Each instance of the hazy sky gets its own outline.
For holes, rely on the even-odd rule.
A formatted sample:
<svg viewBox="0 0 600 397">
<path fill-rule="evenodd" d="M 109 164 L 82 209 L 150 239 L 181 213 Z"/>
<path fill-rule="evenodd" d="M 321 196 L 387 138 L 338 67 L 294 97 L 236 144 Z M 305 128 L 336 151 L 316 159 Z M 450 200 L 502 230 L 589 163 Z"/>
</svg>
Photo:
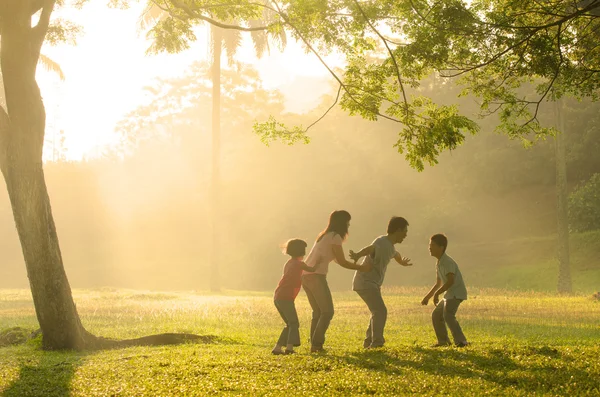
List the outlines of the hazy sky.
<svg viewBox="0 0 600 397">
<path fill-rule="evenodd" d="M 65 133 L 69 159 L 79 159 L 85 156 L 93 156 L 97 149 L 114 141 L 114 126 L 125 114 L 145 102 L 143 87 L 151 85 L 156 77 L 168 77 L 183 74 L 191 63 L 208 57 L 207 27 L 200 27 L 197 32 L 198 40 L 189 50 L 179 54 L 164 54 L 149 56 L 144 53 L 151 43 L 139 29 L 138 19 L 142 11 L 142 4 L 133 4 L 129 10 L 108 9 L 105 0 L 93 0 L 81 10 L 61 10 L 53 16 L 69 19 L 83 26 L 84 31 L 76 46 L 63 44 L 58 46 L 44 45 L 42 52 L 61 65 L 66 77 L 66 81 L 60 81 L 56 75 L 47 71 L 42 67 L 38 67 L 38 80 L 47 110 L 47 146 L 51 146 L 56 133 L 63 129 Z M 289 39 L 288 45 L 283 53 L 271 45 L 271 52 L 259 60 L 255 57 L 249 35 L 239 53 L 240 61 L 256 64 L 266 88 L 278 88 L 286 95 L 286 110 L 299 112 L 309 110 L 328 89 L 329 77 L 326 70 L 312 54 L 306 54 L 299 44 Z M 335 63 L 338 58 L 330 57 L 328 62 Z"/>
</svg>

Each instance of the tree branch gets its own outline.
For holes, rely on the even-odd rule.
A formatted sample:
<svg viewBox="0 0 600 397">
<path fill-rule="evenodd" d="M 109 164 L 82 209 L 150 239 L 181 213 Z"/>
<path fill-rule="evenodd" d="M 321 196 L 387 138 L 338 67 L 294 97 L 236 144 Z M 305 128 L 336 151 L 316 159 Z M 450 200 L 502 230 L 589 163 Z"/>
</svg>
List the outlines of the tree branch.
<svg viewBox="0 0 600 397">
<path fill-rule="evenodd" d="M 514 44 L 509 46 L 502 51 L 494 55 L 486 61 L 463 69 L 457 69 L 460 70 L 456 73 L 449 74 L 444 76 L 445 77 L 453 78 L 470 72 L 476 69 L 479 69 L 489 65 L 499 59 L 506 54 L 511 51 L 515 49 L 524 43 L 528 42 L 539 30 L 534 31 L 521 40 Z"/>
<path fill-rule="evenodd" d="M 248 27 L 244 27 L 236 25 L 232 25 L 223 23 L 194 11 L 193 9 L 177 0 L 169 0 L 175 7 L 181 10 L 187 14 L 190 18 L 197 19 L 210 23 L 210 24 L 223 29 L 244 31 L 248 32 L 263 31 L 268 30 L 272 27 L 279 25 L 279 23 L 274 23 L 266 26 Z M 181 17 L 174 15 L 170 12 L 169 12 L 171 16 L 173 16 L 183 20 Z"/>
<path fill-rule="evenodd" d="M 483 25 L 498 28 L 520 30 L 528 30 L 533 29 L 534 33 L 540 30 L 562 25 L 568 21 L 600 8 L 600 1 L 594 0 L 592 2 L 583 8 L 569 14 L 554 14 L 547 12 L 542 15 L 549 15 L 560 18 L 544 25 L 534 26 L 521 26 L 497 24 L 488 23 L 476 20 L 477 23 Z M 530 10 L 522 13 L 523 16 L 530 14 L 538 14 L 540 13 Z M 562 2 L 556 5 L 562 6 Z"/>
<path fill-rule="evenodd" d="M 414 3 L 413 0 L 409 0 L 412 9 L 417 15 L 424 22 L 435 30 L 440 31 L 448 31 L 447 29 L 443 29 L 438 25 L 430 21 L 427 17 L 432 9 L 434 7 L 431 7 L 427 13 L 427 15 L 423 15 L 417 8 Z"/>
<path fill-rule="evenodd" d="M 33 35 L 32 39 L 34 47 L 33 48 L 35 56 L 36 61 L 37 61 L 46 33 L 48 29 L 50 19 L 56 0 L 40 0 L 43 1 L 43 6 L 41 14 L 38 23 L 32 30 Z"/>
<path fill-rule="evenodd" d="M 530 37 L 539 31 L 549 28 L 564 24 L 568 21 L 600 8 L 600 0 L 594 0 L 585 7 L 569 14 L 564 15 L 560 15 L 560 19 L 544 25 L 534 26 L 519 26 L 511 25 L 495 24 L 484 22 L 475 18 L 472 20 L 477 24 L 483 26 L 513 30 L 534 30 L 530 33 Z M 440 30 L 440 26 L 428 20 L 417 8 L 412 0 L 409 0 L 413 11 L 427 24 L 437 30 Z M 529 10 L 522 15 L 536 13 Z"/>
<path fill-rule="evenodd" d="M 562 25 L 558 25 L 558 31 L 556 37 L 557 43 L 557 47 L 559 54 L 559 62 L 556 68 L 555 72 L 546 89 L 542 95 L 537 101 L 533 102 L 523 101 L 525 102 L 523 110 L 530 104 L 535 104 L 535 111 L 531 118 L 520 127 L 523 128 L 528 128 L 529 124 L 537 120 L 537 118 L 541 104 L 548 94 L 552 88 L 560 73 L 560 69 L 564 61 L 564 60 L 561 48 L 561 35 Z"/>
<path fill-rule="evenodd" d="M 352 100 L 362 108 L 367 109 L 364 105 L 354 97 L 348 88 L 331 68 L 327 64 L 320 55 L 310 44 L 306 38 L 302 34 L 299 29 L 295 27 L 279 7 L 278 3 L 274 3 L 276 9 L 263 4 L 254 3 L 278 14 L 282 19 L 286 25 L 290 26 L 298 35 L 303 42 L 325 67 Z M 265 26 L 248 28 L 235 25 L 224 24 L 212 18 L 207 17 L 197 12 L 185 4 L 177 0 L 168 0 L 172 5 L 186 14 L 191 19 L 199 19 L 221 28 L 245 31 L 256 31 L 267 30 L 271 27 L 280 25 L 279 22 Z M 152 0 L 155 5 L 173 17 L 186 22 L 188 20 L 177 14 L 165 4 L 165 6 L 159 5 L 156 0 Z M 377 116 L 397 122 L 401 121 L 383 114 L 378 111 L 373 111 Z M 394 103 L 395 102 L 388 99 L 387 100 Z M 164 0 L 164 4 L 168 1 Z"/>
<path fill-rule="evenodd" d="M 397 79 L 401 93 L 403 97 L 405 111 L 407 119 L 409 116 L 409 107 L 408 102 L 405 91 L 400 72 L 396 58 L 393 52 L 389 46 L 386 39 L 383 36 L 375 27 L 371 22 L 357 0 L 353 0 L 355 4 L 361 13 L 363 17 L 367 23 L 371 28 L 380 38 L 383 42 L 391 58 L 394 65 Z"/>
<path fill-rule="evenodd" d="M 378 99 L 388 102 L 394 105 L 400 106 L 402 104 L 399 102 L 395 101 L 371 91 L 367 90 L 364 88 L 360 86 L 352 85 L 346 85 L 347 88 L 351 88 L 365 93 L 366 94 Z"/>
<path fill-rule="evenodd" d="M 600 73 L 600 70 L 586 69 L 585 71 L 587 72 L 587 76 L 586 76 L 578 81 L 573 83 L 576 87 L 581 87 L 589 80 L 593 77 L 594 77 L 595 74 Z"/>
<path fill-rule="evenodd" d="M 304 133 L 307 133 L 309 129 L 315 125 L 323 119 L 335 106 L 338 102 L 342 88 L 342 86 L 340 85 L 334 102 L 327 110 L 323 115 L 311 124 L 305 129 Z"/>
<path fill-rule="evenodd" d="M 589 23 L 585 28 L 580 31 L 577 36 L 577 41 L 581 43 L 584 43 L 587 38 L 591 36 L 596 36 L 591 39 L 592 40 L 593 40 L 597 39 L 600 28 L 600 24 L 592 28 L 590 32 L 586 31 L 589 25 Z M 581 62 L 583 63 L 585 59 L 589 59 L 587 57 L 589 53 L 599 46 L 597 45 L 593 47 L 586 54 L 581 57 Z"/>
<path fill-rule="evenodd" d="M 372 112 L 376 115 L 383 118 L 396 122 L 401 123 L 401 121 L 395 118 L 382 114 L 378 111 L 374 111 L 366 107 L 359 101 L 354 97 L 348 88 L 331 68 L 327 64 L 320 55 L 309 42 L 300 31 L 279 8 L 277 12 L 287 25 L 294 29 L 298 36 L 307 47 L 318 59 L 349 96 L 351 100 L 364 109 L 366 109 Z"/>
<path fill-rule="evenodd" d="M 387 37 L 383 37 L 383 39 L 389 43 L 399 46 L 407 46 L 408 44 L 409 43 L 403 42 L 399 42 L 394 40 Z"/>
<path fill-rule="evenodd" d="M 44 0 L 31 0 L 31 8 L 30 15 L 32 15 L 32 16 L 42 9 L 44 6 Z"/>
</svg>

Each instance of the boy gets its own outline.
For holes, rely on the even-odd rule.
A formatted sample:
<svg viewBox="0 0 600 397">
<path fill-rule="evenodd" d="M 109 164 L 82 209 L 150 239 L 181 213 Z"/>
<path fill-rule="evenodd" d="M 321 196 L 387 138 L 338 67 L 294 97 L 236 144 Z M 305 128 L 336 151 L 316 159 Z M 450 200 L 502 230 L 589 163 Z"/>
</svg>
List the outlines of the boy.
<svg viewBox="0 0 600 397">
<path fill-rule="evenodd" d="M 394 245 L 402 242 L 407 236 L 408 221 L 401 217 L 392 217 L 389 222 L 386 235 L 376 238 L 371 245 L 367 246 L 357 253 L 350 251 L 350 258 L 355 261 L 366 255 L 363 265 L 368 261 L 372 266 L 371 270 L 366 272 L 356 271 L 353 280 L 353 288 L 367 305 L 371 313 L 371 317 L 363 346 L 367 348 L 375 348 L 382 347 L 385 342 L 383 334 L 387 316 L 387 309 L 381 295 L 381 288 L 389 262 L 394 258 L 401 266 L 412 266 L 410 259 L 401 256 L 395 249 Z"/>
<path fill-rule="evenodd" d="M 467 346 L 468 343 L 456 318 L 456 313 L 461 302 L 467 299 L 467 291 L 460 271 L 457 264 L 451 257 L 446 254 L 446 250 L 448 243 L 447 237 L 442 234 L 436 234 L 431 237 L 429 245 L 430 255 L 437 258 L 436 268 L 437 276 L 436 283 L 422 301 L 422 305 L 427 305 L 430 298 L 433 297 L 433 303 L 436 305 L 432 313 L 432 322 L 437 338 L 437 343 L 434 347 L 446 346 L 451 344 L 448 335 L 446 324 L 450 329 L 456 346 L 461 347 Z M 440 295 L 445 292 L 443 300 L 438 303 Z"/>
</svg>

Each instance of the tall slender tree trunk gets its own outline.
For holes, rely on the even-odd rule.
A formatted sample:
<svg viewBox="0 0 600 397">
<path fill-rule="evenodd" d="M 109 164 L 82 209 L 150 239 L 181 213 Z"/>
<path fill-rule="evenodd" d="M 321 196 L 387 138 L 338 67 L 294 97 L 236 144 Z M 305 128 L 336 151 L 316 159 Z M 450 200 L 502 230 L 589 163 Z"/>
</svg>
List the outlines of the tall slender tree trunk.
<svg viewBox="0 0 600 397">
<path fill-rule="evenodd" d="M 221 28 L 212 27 L 213 52 L 212 73 L 212 163 L 211 186 L 211 232 L 212 238 L 210 252 L 210 289 L 213 291 L 220 291 L 221 287 L 220 282 L 220 243 L 219 234 L 220 230 L 219 226 L 220 216 L 220 123 L 221 73 L 222 35 Z"/>
<path fill-rule="evenodd" d="M 34 78 L 40 50 L 54 2 L 46 0 L 38 26 L 31 28 L 31 17 L 32 3 L 27 0 L 4 0 L 0 10 L 1 46 L 1 66 L 6 98 L 7 110 L 0 109 L 0 168 L 5 179 L 16 227 L 21 244 L 37 317 L 43 336 L 43 347 L 50 349 L 79 349 L 84 346 L 89 335 L 83 328 L 71 294 L 71 290 L 64 268 L 43 171 L 42 156 L 45 127 L 45 111 L 39 88 Z"/>
<path fill-rule="evenodd" d="M 562 100 L 558 100 L 556 104 L 557 126 L 560 131 L 555 138 L 556 166 L 557 215 L 557 230 L 558 234 L 557 249 L 557 255 L 559 267 L 558 276 L 558 284 L 557 289 L 559 293 L 572 293 L 572 285 L 570 267 L 569 240 L 568 219 L 568 200 L 567 183 L 566 154 L 565 141 L 564 136 L 566 132 L 564 118 L 564 108 Z"/>
</svg>

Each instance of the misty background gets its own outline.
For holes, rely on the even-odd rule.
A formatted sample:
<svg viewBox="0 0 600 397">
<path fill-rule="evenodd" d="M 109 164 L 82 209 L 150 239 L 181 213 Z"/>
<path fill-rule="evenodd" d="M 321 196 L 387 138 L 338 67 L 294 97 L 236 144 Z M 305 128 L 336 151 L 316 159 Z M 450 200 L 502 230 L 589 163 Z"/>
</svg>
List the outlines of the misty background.
<svg viewBox="0 0 600 397">
<path fill-rule="evenodd" d="M 555 257 L 556 213 L 554 141 L 551 137 L 525 150 L 522 142 L 494 133 L 495 118 L 481 120 L 481 134 L 467 137 L 466 143 L 456 151 L 440 155 L 439 164 L 420 173 L 412 169 L 394 146 L 400 125 L 385 121 L 372 122 L 346 115 L 337 107 L 310 130 L 311 144 L 290 146 L 275 144 L 267 148 L 252 131 L 252 124 L 273 115 L 286 123 L 307 126 L 320 117 L 335 99 L 334 89 L 305 114 L 289 113 L 279 90 L 265 90 L 255 69 L 237 64 L 222 69 L 221 161 L 219 228 L 219 269 L 223 289 L 265 290 L 274 289 L 286 260 L 279 246 L 290 238 L 303 238 L 311 246 L 333 210 L 344 209 L 352 214 L 350 234 L 343 248 L 358 250 L 385 232 L 390 216 L 405 216 L 410 223 L 408 237 L 396 250 L 412 259 L 414 267 L 389 266 L 385 286 L 419 286 L 433 283 L 435 262 L 427 253 L 428 240 L 432 234 L 442 232 L 449 236 L 449 254 L 459 263 L 468 286 L 554 289 L 558 271 Z M 67 275 L 73 288 L 118 288 L 203 290 L 209 288 L 211 231 L 210 226 L 211 128 L 211 87 L 208 63 L 194 63 L 183 77 L 157 80 L 148 88 L 149 100 L 118 123 L 121 142 L 97 157 L 68 162 L 60 135 L 47 136 L 45 173 Z M 599 171 L 600 105 L 573 101 L 566 101 L 566 135 L 570 191 L 575 192 Z M 0 194 L 0 249 L 4 261 L 0 269 L 0 288 L 28 288 L 27 276 L 7 194 L 5 189 Z M 578 234 L 571 247 L 574 288 L 591 290 L 598 281 L 597 233 Z M 450 84 L 432 78 L 420 88 L 438 102 L 453 103 L 460 90 Z M 332 264 L 328 278 L 333 290 L 350 289 L 353 272 Z M 478 107 L 472 98 L 462 98 L 462 111 L 473 114 Z M 554 104 L 547 105 L 542 118 L 550 125 L 554 124 Z"/>
</svg>

